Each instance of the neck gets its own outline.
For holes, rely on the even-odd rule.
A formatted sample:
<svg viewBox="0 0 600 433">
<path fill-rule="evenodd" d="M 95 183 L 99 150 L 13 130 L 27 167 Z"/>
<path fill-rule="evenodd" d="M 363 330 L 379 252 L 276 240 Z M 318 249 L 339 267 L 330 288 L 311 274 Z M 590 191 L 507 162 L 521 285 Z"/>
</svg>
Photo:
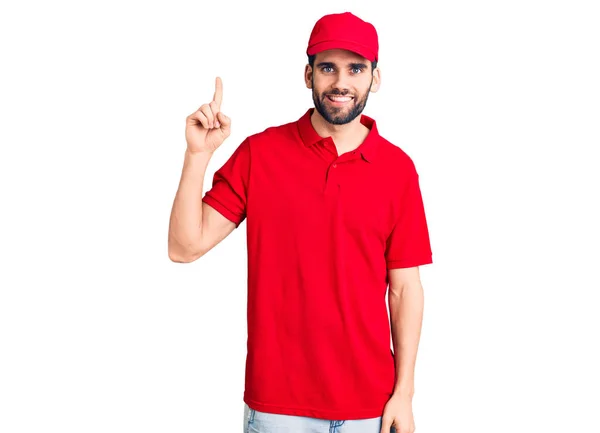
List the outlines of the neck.
<svg viewBox="0 0 600 433">
<path fill-rule="evenodd" d="M 361 115 L 358 116 L 349 123 L 342 125 L 331 124 L 324 119 L 315 108 L 311 116 L 311 122 L 316 132 L 322 137 L 332 136 L 333 142 L 342 146 L 347 146 L 351 147 L 356 144 L 358 138 L 359 145 L 364 139 L 370 130 L 360 122 Z"/>
</svg>

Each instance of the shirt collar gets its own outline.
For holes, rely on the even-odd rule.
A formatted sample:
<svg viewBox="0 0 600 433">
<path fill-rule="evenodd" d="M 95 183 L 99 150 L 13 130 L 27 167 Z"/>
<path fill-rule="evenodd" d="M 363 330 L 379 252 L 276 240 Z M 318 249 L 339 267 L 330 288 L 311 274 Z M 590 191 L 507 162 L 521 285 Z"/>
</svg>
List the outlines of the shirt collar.
<svg viewBox="0 0 600 433">
<path fill-rule="evenodd" d="M 361 152 L 362 157 L 369 162 L 373 162 L 376 157 L 380 136 L 377 129 L 376 121 L 372 118 L 363 114 L 361 114 L 360 122 L 371 130 L 363 142 L 356 150 Z M 314 111 L 314 108 L 309 108 L 303 116 L 297 121 L 299 133 L 304 145 L 308 147 L 318 143 L 328 137 L 321 137 L 314 128 L 311 122 L 311 116 Z"/>
</svg>

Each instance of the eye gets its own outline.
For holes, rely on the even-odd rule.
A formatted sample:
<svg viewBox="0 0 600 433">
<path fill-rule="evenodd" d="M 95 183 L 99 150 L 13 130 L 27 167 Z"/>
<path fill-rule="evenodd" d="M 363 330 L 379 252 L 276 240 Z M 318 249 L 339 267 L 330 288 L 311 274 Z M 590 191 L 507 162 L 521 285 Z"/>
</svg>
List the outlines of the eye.
<svg viewBox="0 0 600 433">
<path fill-rule="evenodd" d="M 326 70 L 330 70 L 333 71 L 333 68 L 330 66 L 325 66 L 320 69 L 324 72 L 330 72 Z"/>
<path fill-rule="evenodd" d="M 353 67 L 352 69 L 353 73 L 357 74 L 362 72 L 363 70 L 363 68 L 359 67 Z"/>
</svg>

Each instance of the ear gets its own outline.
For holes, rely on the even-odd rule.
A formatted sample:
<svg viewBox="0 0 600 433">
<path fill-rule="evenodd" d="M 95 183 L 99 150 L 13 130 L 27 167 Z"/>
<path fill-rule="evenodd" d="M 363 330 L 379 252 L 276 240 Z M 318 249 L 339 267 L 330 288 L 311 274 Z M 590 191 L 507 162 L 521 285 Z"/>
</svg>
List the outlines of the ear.
<svg viewBox="0 0 600 433">
<path fill-rule="evenodd" d="M 373 79 L 371 85 L 370 91 L 374 93 L 378 91 L 381 83 L 381 73 L 378 65 L 373 71 Z"/>
<path fill-rule="evenodd" d="M 312 87 L 312 73 L 313 75 L 312 66 L 311 68 L 310 64 L 307 64 L 305 68 L 304 75 L 305 83 L 307 88 L 311 89 Z"/>
</svg>

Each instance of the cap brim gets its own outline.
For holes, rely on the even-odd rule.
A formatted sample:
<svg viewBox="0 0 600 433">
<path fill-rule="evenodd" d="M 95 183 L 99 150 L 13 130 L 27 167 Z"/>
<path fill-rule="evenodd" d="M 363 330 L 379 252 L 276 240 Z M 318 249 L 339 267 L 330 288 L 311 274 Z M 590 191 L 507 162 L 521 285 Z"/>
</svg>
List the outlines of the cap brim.
<svg viewBox="0 0 600 433">
<path fill-rule="evenodd" d="M 307 49 L 307 54 L 312 55 L 322 51 L 333 49 L 343 49 L 351 51 L 371 61 L 372 62 L 376 60 L 373 52 L 369 49 L 362 45 L 353 42 L 347 41 L 325 41 L 316 44 L 312 46 Z"/>
</svg>

